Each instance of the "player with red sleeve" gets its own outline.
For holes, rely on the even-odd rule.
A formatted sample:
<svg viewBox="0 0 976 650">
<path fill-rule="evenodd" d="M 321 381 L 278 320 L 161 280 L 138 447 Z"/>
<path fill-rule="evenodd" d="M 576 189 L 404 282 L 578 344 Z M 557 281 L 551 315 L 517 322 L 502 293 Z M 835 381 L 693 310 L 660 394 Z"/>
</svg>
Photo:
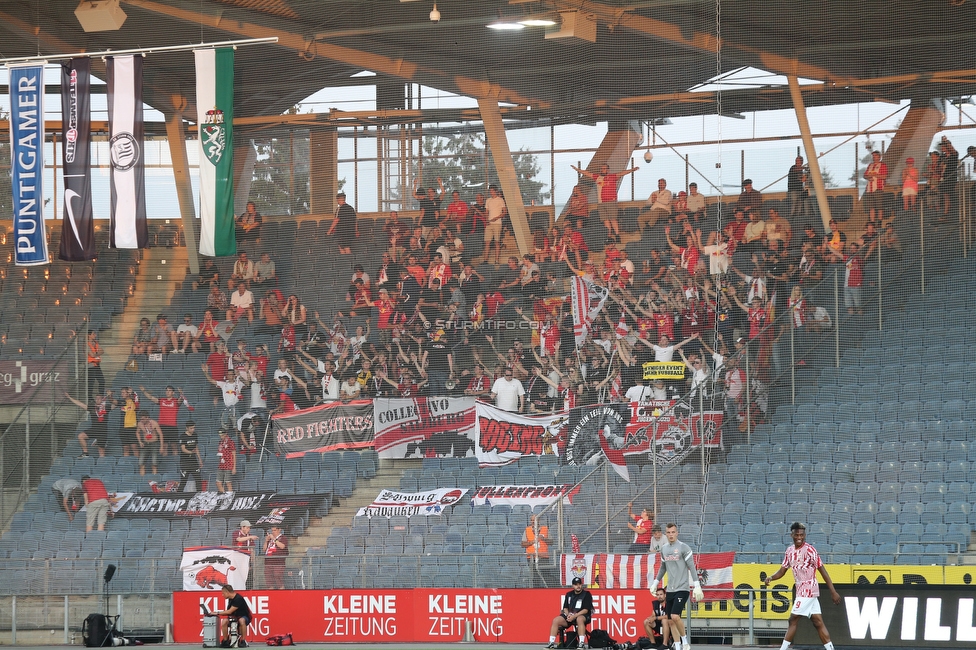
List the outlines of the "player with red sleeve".
<svg viewBox="0 0 976 650">
<path fill-rule="evenodd" d="M 832 601 L 836 605 L 841 604 L 841 597 L 836 590 L 815 548 L 805 542 L 806 529 L 802 523 L 794 522 L 791 527 L 792 545 L 786 551 L 781 567 L 764 581 L 766 586 L 783 576 L 789 568 L 793 571 L 796 588 L 796 598 L 792 607 L 787 631 L 780 650 L 786 650 L 790 647 L 795 636 L 799 617 L 806 617 L 811 620 L 826 650 L 834 650 L 829 633 L 823 621 L 819 598 L 820 591 L 816 576 L 819 571 L 830 592 Z"/>
</svg>

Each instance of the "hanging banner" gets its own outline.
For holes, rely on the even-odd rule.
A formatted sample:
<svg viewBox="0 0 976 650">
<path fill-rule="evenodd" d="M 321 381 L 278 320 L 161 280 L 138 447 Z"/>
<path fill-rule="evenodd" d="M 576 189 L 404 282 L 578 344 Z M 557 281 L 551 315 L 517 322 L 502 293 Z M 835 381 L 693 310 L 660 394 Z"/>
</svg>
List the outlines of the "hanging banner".
<svg viewBox="0 0 976 650">
<path fill-rule="evenodd" d="M 236 591 L 245 589 L 249 571 L 250 555 L 229 547 L 194 547 L 184 549 L 180 567 L 182 574 L 183 591 L 220 591 L 224 584 L 230 584 Z"/>
<path fill-rule="evenodd" d="M 13 194 L 13 207 L 15 262 L 16 266 L 34 266 L 48 263 L 48 250 L 44 225 L 42 180 L 44 168 L 43 156 L 44 148 L 44 86 L 43 65 L 9 66 L 11 161 L 11 171 Z"/>
<path fill-rule="evenodd" d="M 257 528 L 275 524 L 290 523 L 302 517 L 306 510 L 317 509 L 326 501 L 331 502 L 331 494 L 325 493 L 293 495 L 270 492 L 206 492 L 117 493 L 112 509 L 117 517 L 132 518 L 160 518 L 179 519 L 203 517 L 238 517 L 250 520 Z"/>
<path fill-rule="evenodd" d="M 62 156 L 64 191 L 64 206 L 62 214 L 62 233 L 60 241 L 59 258 L 69 262 L 95 260 L 96 250 L 92 204 L 90 161 L 90 57 L 81 57 L 62 63 L 61 77 L 62 133 Z"/>
<path fill-rule="evenodd" d="M 571 505 L 572 500 L 579 491 L 579 486 L 574 486 L 568 485 L 488 485 L 477 488 L 472 496 L 472 505 L 507 505 L 511 506 L 526 505 L 530 507 L 549 505 L 562 498 L 564 504 Z"/>
<path fill-rule="evenodd" d="M 596 588 L 617 589 L 647 589 L 660 568 L 660 556 L 655 553 L 645 554 L 565 554 L 560 556 L 560 578 L 562 584 L 570 584 L 574 578 L 579 577 L 585 585 Z M 702 554 L 695 556 L 695 565 L 698 570 L 698 577 L 706 594 L 705 600 L 727 600 L 732 598 L 734 552 Z"/>
<path fill-rule="evenodd" d="M 668 380 L 680 380 L 684 378 L 686 366 L 683 362 L 646 362 L 642 364 L 643 378 L 645 380 L 663 379 Z"/>
<path fill-rule="evenodd" d="M 296 458 L 308 453 L 373 447 L 373 405 L 371 400 L 357 400 L 345 404 L 337 402 L 321 405 L 307 409 L 278 414 L 272 417 L 271 428 L 277 452 L 289 458 Z"/>
<path fill-rule="evenodd" d="M 106 58 L 109 127 L 110 133 L 111 226 L 110 241 L 113 248 L 131 249 L 148 247 L 148 228 L 145 198 L 144 161 L 144 132 L 142 90 L 143 85 L 142 56 L 120 56 Z"/>
<path fill-rule="evenodd" d="M 230 256 L 236 254 L 233 178 L 233 130 L 234 108 L 233 104 L 234 54 L 233 48 L 195 50 L 198 139 L 200 150 L 200 216 L 201 228 L 199 249 L 201 254 L 209 256 Z"/>
<path fill-rule="evenodd" d="M 441 515 L 445 507 L 456 505 L 468 490 L 464 488 L 442 488 L 424 492 L 410 493 L 383 489 L 370 505 L 359 509 L 356 516 L 374 517 L 409 516 L 422 516 Z"/>
<path fill-rule="evenodd" d="M 474 397 L 452 398 L 378 398 L 373 400 L 375 436 L 375 447 L 380 458 L 398 459 L 424 457 L 451 457 L 462 458 L 473 454 L 477 438 L 475 401 Z"/>
<path fill-rule="evenodd" d="M 669 400 L 651 401 L 642 403 L 606 404 L 572 409 L 566 431 L 565 456 L 567 464 L 579 466 L 596 462 L 602 456 L 606 456 L 616 471 L 628 481 L 627 462 L 667 464 L 678 463 L 699 447 L 718 448 L 722 445 L 721 430 L 723 415 L 721 411 L 695 411 L 685 402 Z"/>
<path fill-rule="evenodd" d="M 538 455 L 551 454 L 558 455 L 557 444 L 568 416 L 564 413 L 528 416 L 500 409 L 488 404 L 478 401 L 476 407 L 478 426 L 478 441 L 476 452 L 481 467 L 504 465 L 515 461 L 525 455 Z"/>
<path fill-rule="evenodd" d="M 64 367 L 48 360 L 26 359 L 0 361 L 0 404 L 24 404 L 31 400 L 48 400 L 62 398 L 65 390 L 77 380 L 72 373 L 64 372 Z M 12 348 L 15 344 L 8 340 L 7 345 L 8 349 Z"/>
</svg>

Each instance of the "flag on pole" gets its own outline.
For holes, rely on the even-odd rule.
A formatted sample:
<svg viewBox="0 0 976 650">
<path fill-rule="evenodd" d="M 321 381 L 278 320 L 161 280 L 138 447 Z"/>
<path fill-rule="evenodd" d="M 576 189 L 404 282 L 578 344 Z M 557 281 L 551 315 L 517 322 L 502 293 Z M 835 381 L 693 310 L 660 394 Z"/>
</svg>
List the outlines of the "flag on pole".
<svg viewBox="0 0 976 650">
<path fill-rule="evenodd" d="M 62 233 L 59 252 L 59 258 L 68 262 L 94 260 L 97 254 L 93 220 L 90 163 L 90 57 L 74 58 L 62 64 L 61 86 L 62 114 L 62 154 L 64 189 L 64 207 L 62 217 Z"/>
<path fill-rule="evenodd" d="M 44 118 L 43 103 L 44 89 L 42 65 L 9 66 L 11 161 L 11 172 L 13 192 L 13 207 L 15 262 L 19 266 L 35 266 L 49 263 L 44 224 L 42 182 L 44 167 L 43 159 L 44 145 Z"/>
<path fill-rule="evenodd" d="M 232 48 L 195 50 L 198 139 L 200 150 L 200 218 L 201 222 L 200 253 L 209 256 L 230 256 L 236 254 L 233 178 L 233 104 L 234 52 Z"/>
<path fill-rule="evenodd" d="M 111 221 L 110 243 L 112 247 L 125 249 L 146 248 L 148 244 L 148 229 L 145 198 L 144 135 L 142 89 L 143 83 L 142 67 L 143 61 L 142 56 L 119 56 L 106 59 L 108 95 L 108 108 L 110 137 Z"/>
<path fill-rule="evenodd" d="M 595 318 L 600 312 L 608 297 L 608 290 L 583 277 L 577 275 L 573 278 L 571 290 L 573 324 L 576 346 L 582 346 Z"/>
</svg>

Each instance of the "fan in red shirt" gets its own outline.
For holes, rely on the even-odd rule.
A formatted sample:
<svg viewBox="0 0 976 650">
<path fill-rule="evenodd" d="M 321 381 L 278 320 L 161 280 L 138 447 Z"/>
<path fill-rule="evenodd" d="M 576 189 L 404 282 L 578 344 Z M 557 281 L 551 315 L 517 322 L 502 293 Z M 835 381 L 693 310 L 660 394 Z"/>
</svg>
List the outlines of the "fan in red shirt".
<svg viewBox="0 0 976 650">
<path fill-rule="evenodd" d="M 204 314 L 204 319 L 199 328 L 199 340 L 209 345 L 211 352 L 215 351 L 216 345 L 222 339 L 217 331 L 217 327 L 218 323 L 214 321 L 213 314 L 210 310 L 206 310 Z"/>
<path fill-rule="evenodd" d="M 164 397 L 157 397 L 140 384 L 140 389 L 147 398 L 158 405 L 159 409 L 157 421 L 163 433 L 163 440 L 177 441 L 179 436 L 178 427 L 178 415 L 181 406 L 185 405 L 190 412 L 194 410 L 184 395 L 182 388 L 176 389 L 171 384 L 166 387 Z M 164 447 L 163 456 L 167 452 Z M 177 398 L 176 390 L 180 393 Z"/>
<path fill-rule="evenodd" d="M 217 460 L 218 458 L 216 483 L 218 492 L 233 492 L 232 476 L 236 474 L 237 455 L 235 442 L 228 434 L 226 429 L 221 428 L 218 432 L 219 434 L 219 440 L 217 448 Z"/>
</svg>

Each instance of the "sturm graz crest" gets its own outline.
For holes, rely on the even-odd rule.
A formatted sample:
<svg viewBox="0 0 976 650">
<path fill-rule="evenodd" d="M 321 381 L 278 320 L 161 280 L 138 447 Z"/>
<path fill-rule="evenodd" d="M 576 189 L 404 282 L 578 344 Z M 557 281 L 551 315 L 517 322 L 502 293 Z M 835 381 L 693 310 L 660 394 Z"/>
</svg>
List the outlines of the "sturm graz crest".
<svg viewBox="0 0 976 650">
<path fill-rule="evenodd" d="M 202 148 L 207 159 L 215 166 L 219 164 L 226 147 L 226 127 L 224 123 L 224 112 L 215 107 L 206 113 L 204 121 L 201 127 Z"/>
</svg>

